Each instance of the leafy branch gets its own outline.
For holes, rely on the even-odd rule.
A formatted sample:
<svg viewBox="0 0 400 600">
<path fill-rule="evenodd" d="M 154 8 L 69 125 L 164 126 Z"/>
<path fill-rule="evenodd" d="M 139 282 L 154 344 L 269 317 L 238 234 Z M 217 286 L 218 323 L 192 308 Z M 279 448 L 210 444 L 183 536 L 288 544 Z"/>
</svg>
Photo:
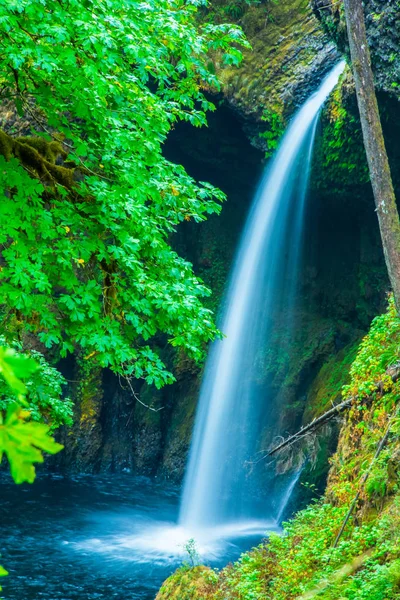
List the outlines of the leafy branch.
<svg viewBox="0 0 400 600">
<path fill-rule="evenodd" d="M 14 401 L 10 403 L 5 413 L 0 412 L 0 464 L 5 454 L 9 463 L 12 477 L 17 484 L 25 482 L 33 483 L 36 475 L 34 464 L 43 462 L 43 452 L 54 454 L 60 451 L 64 447 L 57 443 L 49 434 L 50 426 L 30 420 L 30 411 L 26 409 L 27 403 L 26 399 L 27 387 L 23 381 L 39 369 L 39 364 L 30 357 L 17 353 L 14 349 L 0 346 L 0 373 L 8 385 L 11 393 L 17 395 L 20 404 L 24 405 L 24 409 Z M 9 573 L 0 565 L 0 576 L 5 576 Z"/>
</svg>

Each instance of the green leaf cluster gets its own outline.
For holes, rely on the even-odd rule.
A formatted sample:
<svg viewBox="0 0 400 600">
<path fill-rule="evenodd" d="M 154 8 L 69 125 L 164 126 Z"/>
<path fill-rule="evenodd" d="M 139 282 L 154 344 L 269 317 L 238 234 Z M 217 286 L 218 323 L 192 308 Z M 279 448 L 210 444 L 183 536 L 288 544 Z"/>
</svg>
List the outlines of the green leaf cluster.
<svg viewBox="0 0 400 600">
<path fill-rule="evenodd" d="M 15 401 L 9 400 L 5 413 L 0 411 L 0 464 L 5 453 L 7 457 L 13 478 L 16 483 L 33 482 L 35 478 L 35 471 L 34 464 L 43 462 L 43 451 L 54 455 L 62 449 L 62 445 L 55 442 L 53 438 L 48 435 L 50 429 L 48 425 L 32 421 L 26 398 L 28 387 L 24 381 L 40 370 L 40 366 L 32 357 L 17 353 L 13 348 L 0 346 L 0 372 L 9 389 L 11 396 L 17 396 L 19 402 L 24 405 L 24 409 Z"/>
<path fill-rule="evenodd" d="M 49 425 L 53 430 L 62 425 L 72 425 L 73 402 L 68 398 L 63 396 L 63 388 L 66 384 L 66 380 L 56 368 L 50 365 L 40 352 L 33 350 L 29 351 L 29 356 L 22 355 L 22 344 L 14 342 L 11 347 L 6 347 L 6 340 L 0 335 L 0 350 L 3 354 L 3 365 L 6 360 L 12 361 L 14 382 L 0 379 L 0 411 L 8 409 L 11 402 L 23 402 L 30 412 L 31 418 L 35 421 L 42 421 Z M 24 383 L 18 378 L 24 378 Z M 6 373 L 2 372 L 4 378 Z M 14 392 L 19 389 L 19 393 Z"/>
<path fill-rule="evenodd" d="M 25 482 L 32 483 L 36 477 L 34 464 L 43 462 L 43 452 L 54 454 L 60 451 L 64 447 L 56 442 L 49 434 L 49 425 L 29 420 L 32 413 L 9 399 L 5 413 L 0 410 L 0 464 L 5 454 L 7 458 L 13 479 L 18 484 Z M 28 392 L 28 388 L 24 380 L 32 376 L 39 371 L 41 367 L 33 358 L 16 352 L 13 348 L 0 346 L 0 372 L 4 381 L 8 387 L 10 395 L 18 398 L 19 402 L 25 405 L 27 404 L 25 396 Z M 5 576 L 9 573 L 0 565 L 0 576 Z"/>
<path fill-rule="evenodd" d="M 281 110 L 264 109 L 262 118 L 267 124 L 267 129 L 259 135 L 266 142 L 266 151 L 265 155 L 267 159 L 272 156 L 278 145 L 285 129 L 285 124 Z"/>
<path fill-rule="evenodd" d="M 220 208 L 224 195 L 209 184 L 195 182 L 181 166 L 170 163 L 163 155 L 163 144 L 177 121 L 185 120 L 196 126 L 206 125 L 205 111 L 213 108 L 204 92 L 218 86 L 213 60 L 236 65 L 241 59 L 240 47 L 246 44 L 241 30 L 231 25 L 197 24 L 198 3 L 179 0 L 59 0 L 0 0 L 1 63 L 0 68 L 0 101 L 14 103 L 18 112 L 14 129 L 29 121 L 33 136 L 18 137 L 0 134 L 0 185 L 4 195 L 0 210 L 0 304 L 15 316 L 21 328 L 35 334 L 48 347 L 57 346 L 62 357 L 79 345 L 88 356 L 120 373 L 143 379 L 159 387 L 173 380 L 154 348 L 155 342 L 182 347 L 192 358 L 202 359 L 204 344 L 218 335 L 210 312 L 201 301 L 210 292 L 193 272 L 191 264 L 178 256 L 169 243 L 178 225 L 186 220 L 201 221 Z"/>
<path fill-rule="evenodd" d="M 17 394 L 19 401 L 23 400 L 27 390 L 26 386 L 21 379 L 28 377 L 38 370 L 38 365 L 32 358 L 16 353 L 14 349 L 7 347 L 0 347 L 0 372 L 7 385 L 7 389 L 8 389 Z"/>
<path fill-rule="evenodd" d="M 10 464 L 11 474 L 16 484 L 27 482 L 32 483 L 36 477 L 34 464 L 43 462 L 43 452 L 54 454 L 60 451 L 64 447 L 57 443 L 48 435 L 49 429 L 48 425 L 28 420 L 31 414 L 14 403 L 8 407 L 5 417 L 0 414 L 0 463 L 5 453 Z"/>
</svg>

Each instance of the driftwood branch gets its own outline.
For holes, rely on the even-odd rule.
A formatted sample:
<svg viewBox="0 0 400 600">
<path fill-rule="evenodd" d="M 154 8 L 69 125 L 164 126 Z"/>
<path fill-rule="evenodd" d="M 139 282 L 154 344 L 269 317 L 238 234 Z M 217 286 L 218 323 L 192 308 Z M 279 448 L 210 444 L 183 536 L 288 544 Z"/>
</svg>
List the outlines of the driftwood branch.
<svg viewBox="0 0 400 600">
<path fill-rule="evenodd" d="M 302 427 L 299 431 L 294 434 L 274 447 L 264 455 L 264 459 L 275 454 L 281 450 L 299 441 L 304 437 L 351 407 L 352 403 L 360 399 L 355 396 L 349 398 L 335 406 L 307 425 Z M 387 369 L 386 374 L 389 375 L 394 383 L 400 378 L 400 364 L 397 364 Z M 376 385 L 371 395 L 362 400 L 365 402 L 372 402 L 375 393 L 384 393 L 383 388 L 383 384 L 380 380 Z"/>
</svg>

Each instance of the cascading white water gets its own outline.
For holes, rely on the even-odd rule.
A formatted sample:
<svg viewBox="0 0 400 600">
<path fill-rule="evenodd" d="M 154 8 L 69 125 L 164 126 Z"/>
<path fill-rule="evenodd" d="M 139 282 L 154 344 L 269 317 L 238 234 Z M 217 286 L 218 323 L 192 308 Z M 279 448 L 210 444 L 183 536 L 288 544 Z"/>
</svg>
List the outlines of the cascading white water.
<svg viewBox="0 0 400 600">
<path fill-rule="evenodd" d="M 283 302 L 287 307 L 292 305 L 296 287 L 296 276 L 302 231 L 304 207 L 316 125 L 321 107 L 336 84 L 345 66 L 341 61 L 325 78 L 317 91 L 298 111 L 287 131 L 259 186 L 240 243 L 226 295 L 220 328 L 226 337 L 212 345 L 204 374 L 181 504 L 180 525 L 188 532 L 219 526 L 245 522 L 265 515 L 265 504 L 257 506 L 254 483 L 245 468 L 245 464 L 257 449 L 257 441 L 260 435 L 260 415 L 269 410 L 268 400 L 258 376 L 260 356 L 268 345 L 269 321 L 268 317 L 272 306 L 277 302 Z M 286 327 L 291 327 L 290 317 Z"/>
<path fill-rule="evenodd" d="M 281 500 L 278 513 L 276 519 L 277 522 L 280 523 L 283 515 L 289 502 L 293 491 L 296 485 L 300 478 L 301 474 L 303 470 L 303 465 L 294 474 L 291 479 Z"/>
</svg>

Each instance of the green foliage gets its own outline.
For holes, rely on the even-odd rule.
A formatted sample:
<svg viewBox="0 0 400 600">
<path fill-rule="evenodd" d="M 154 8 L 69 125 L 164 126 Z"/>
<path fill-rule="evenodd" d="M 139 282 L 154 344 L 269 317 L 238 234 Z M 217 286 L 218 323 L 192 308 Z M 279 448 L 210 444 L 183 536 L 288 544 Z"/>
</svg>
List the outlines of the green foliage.
<svg viewBox="0 0 400 600">
<path fill-rule="evenodd" d="M 396 600 L 400 590 L 400 547 L 396 529 L 400 525 L 399 496 L 388 511 L 373 522 L 351 527 L 351 536 L 343 540 L 335 550 L 331 547 L 343 519 L 346 507 L 336 507 L 324 501 L 318 502 L 298 514 L 295 519 L 285 525 L 285 535 L 271 534 L 268 542 L 242 555 L 236 563 L 213 575 L 213 585 L 204 588 L 202 567 L 185 571 L 191 575 L 183 587 L 185 573 L 180 569 L 162 585 L 157 600 L 175 598 L 193 600 L 301 600 L 316 598 L 327 600 Z"/>
<path fill-rule="evenodd" d="M 369 333 L 362 341 L 350 370 L 351 381 L 344 389 L 344 394 L 358 396 L 342 430 L 337 453 L 331 459 L 332 466 L 325 496 L 311 504 L 284 525 L 284 535 L 271 534 L 267 542 L 242 555 L 238 561 L 219 572 L 217 582 L 203 594 L 191 579 L 191 600 L 312 600 L 394 600 L 400 597 L 400 475 L 398 467 L 398 458 L 400 451 L 400 417 L 393 417 L 400 395 L 395 389 L 396 384 L 385 379 L 385 369 L 399 361 L 400 320 L 390 296 L 388 311 L 374 320 Z M 336 547 L 333 546 L 356 492 L 360 492 L 359 501 Z M 391 417 L 391 433 L 378 459 L 374 461 L 374 456 L 388 424 Z M 173 575 L 163 586 L 169 594 L 158 598 L 177 598 Z M 375 392 L 373 405 L 364 402 L 365 395 L 370 395 L 373 388 Z M 374 465 L 364 487 L 363 476 L 370 469 L 371 461 Z M 383 381 L 382 387 L 376 392 L 377 381 Z"/>
<path fill-rule="evenodd" d="M 266 122 L 268 127 L 266 131 L 260 134 L 260 136 L 266 143 L 267 148 L 266 151 L 266 158 L 271 157 L 277 147 L 285 129 L 285 124 L 281 112 L 270 109 L 265 109 L 263 113 L 262 120 Z"/>
<path fill-rule="evenodd" d="M 0 303 L 15 313 L 22 328 L 34 333 L 48 347 L 58 345 L 62 357 L 79 345 L 87 355 L 93 355 L 99 364 L 159 386 L 173 380 L 150 343 L 158 334 L 197 359 L 203 358 L 202 346 L 217 335 L 210 311 L 204 308 L 201 299 L 211 293 L 192 272 L 192 266 L 173 251 L 168 238 L 183 220 L 203 221 L 209 213 L 218 212 L 224 195 L 207 183 L 196 183 L 180 166 L 169 163 L 162 155 L 162 146 L 173 125 L 181 119 L 198 126 L 206 124 L 205 111 L 214 108 L 204 95 L 204 89 L 219 88 L 211 58 L 233 65 L 242 59 L 238 48 L 246 44 L 240 30 L 230 25 L 196 24 L 197 3 L 180 0 L 151 0 L 145 3 L 128 0 L 72 0 L 68 3 L 45 0 L 0 0 L 0 30 L 3 42 L 0 72 L 2 99 L 14 99 L 20 117 L 37 124 L 36 138 L 0 136 L 0 184 L 4 192 L 0 211 L 2 255 Z"/>
<path fill-rule="evenodd" d="M 234 1 L 230 2 L 225 6 L 223 8 L 224 13 L 228 16 L 233 18 L 234 19 L 239 19 L 243 14 L 246 8 L 246 2 L 243 2 L 243 0 L 232 0 Z"/>
<path fill-rule="evenodd" d="M 184 548 L 189 558 L 190 565 L 192 568 L 199 564 L 199 556 L 196 543 L 194 539 L 192 538 L 188 540 L 184 546 Z"/>
<path fill-rule="evenodd" d="M 386 392 L 384 398 L 386 404 L 396 401 L 399 388 L 397 383 L 393 383 L 392 378 L 386 372 L 387 368 L 398 363 L 400 358 L 400 319 L 396 311 L 392 294 L 389 298 L 389 303 L 387 312 L 375 318 L 372 323 L 369 333 L 362 341 L 357 355 L 350 370 L 351 382 L 343 388 L 342 395 L 347 396 L 357 396 L 363 398 L 370 395 L 376 388 L 376 383 L 381 382 L 382 390 Z"/>
<path fill-rule="evenodd" d="M 7 388 L 17 395 L 18 399 L 24 403 L 24 397 L 27 392 L 27 388 L 21 379 L 31 376 L 38 369 L 38 365 L 32 358 L 16 353 L 14 349 L 6 347 L 0 347 L 0 372 L 7 385 Z"/>
<path fill-rule="evenodd" d="M 9 401 L 5 414 L 0 411 L 0 464 L 5 453 L 9 462 L 12 476 L 16 483 L 33 482 L 35 477 L 34 463 L 43 463 L 42 451 L 52 454 L 57 453 L 62 449 L 62 445 L 56 443 L 49 435 L 49 425 L 28 420 L 32 417 L 29 410 L 23 409 L 14 401 Z M 28 378 L 40 369 L 39 364 L 31 357 L 17 353 L 13 348 L 0 347 L 0 372 L 10 389 L 11 395 L 16 395 L 21 404 L 28 405 L 25 397 L 28 391 L 28 387 L 23 380 Z"/>
<path fill-rule="evenodd" d="M 66 383 L 65 379 L 56 368 L 50 366 L 42 354 L 34 350 L 30 351 L 29 357 L 14 352 L 14 350 L 21 352 L 22 348 L 20 343 L 14 343 L 11 349 L 3 346 L 2 351 L 9 355 L 9 360 L 13 360 L 15 365 L 22 364 L 21 368 L 14 370 L 15 374 L 25 379 L 22 392 L 18 394 L 12 393 L 7 381 L 0 380 L 0 410 L 7 410 L 9 403 L 25 401 L 33 421 L 43 421 L 55 429 L 62 425 L 72 425 L 73 404 L 70 398 L 62 398 L 62 388 Z M 5 338 L 0 336 L 0 344 L 6 344 Z M 21 393 L 24 395 L 21 399 Z"/>
<path fill-rule="evenodd" d="M 162 586 L 155 600 L 207 600 L 213 598 L 218 580 L 218 574 L 211 569 L 203 566 L 197 566 L 193 568 L 188 568 L 187 566 L 183 566 L 176 571 Z"/>
<path fill-rule="evenodd" d="M 273 7 L 279 4 L 279 0 L 230 0 L 216 3 L 209 3 L 205 17 L 208 22 L 219 23 L 229 21 L 236 23 L 241 23 L 243 18 L 250 9 L 255 9 L 263 17 L 264 25 L 275 22 L 275 16 L 273 12 Z"/>
<path fill-rule="evenodd" d="M 6 571 L 0 564 L 0 577 L 3 577 L 8 575 L 8 571 Z M 0 585 L 0 590 L 1 592 L 2 588 Z"/>
<path fill-rule="evenodd" d="M 353 96 L 347 91 L 348 82 L 345 80 L 341 85 L 337 86 L 330 97 L 328 105 L 324 115 L 324 126 L 322 130 L 322 139 L 317 150 L 318 162 L 321 166 L 320 171 L 312 174 L 315 182 L 322 190 L 333 189 L 335 193 L 343 194 L 347 186 L 359 186 L 369 181 L 369 174 L 363 145 L 361 127 L 358 112 L 355 105 L 348 105 Z"/>
<path fill-rule="evenodd" d="M 256 6 L 261 4 L 261 0 L 232 0 L 226 4 L 224 3 L 222 7 L 222 13 L 226 16 L 230 17 L 234 20 L 238 20 L 245 12 L 247 7 L 252 6 Z"/>
<path fill-rule="evenodd" d="M 35 478 L 35 471 L 34 464 L 43 462 L 43 452 L 54 454 L 60 451 L 64 447 L 57 443 L 48 435 L 49 431 L 49 427 L 45 424 L 27 420 L 30 416 L 29 411 L 24 410 L 16 404 L 11 404 L 7 409 L 5 417 L 0 414 L 0 463 L 4 453 L 7 457 L 10 467 L 12 476 L 16 484 L 27 482 L 32 483 Z"/>
<path fill-rule="evenodd" d="M 343 386 L 349 379 L 349 372 L 358 350 L 359 342 L 355 342 L 347 345 L 340 351 L 332 355 L 329 359 L 325 361 L 318 374 L 310 387 L 308 400 L 306 410 L 307 420 L 311 420 L 312 418 L 321 414 L 330 406 L 341 398 Z"/>
<path fill-rule="evenodd" d="M 381 467 L 381 468 L 378 467 L 373 470 L 366 484 L 366 492 L 369 498 L 378 497 L 384 497 L 387 490 L 387 483 L 388 477 L 387 470 Z"/>
</svg>

